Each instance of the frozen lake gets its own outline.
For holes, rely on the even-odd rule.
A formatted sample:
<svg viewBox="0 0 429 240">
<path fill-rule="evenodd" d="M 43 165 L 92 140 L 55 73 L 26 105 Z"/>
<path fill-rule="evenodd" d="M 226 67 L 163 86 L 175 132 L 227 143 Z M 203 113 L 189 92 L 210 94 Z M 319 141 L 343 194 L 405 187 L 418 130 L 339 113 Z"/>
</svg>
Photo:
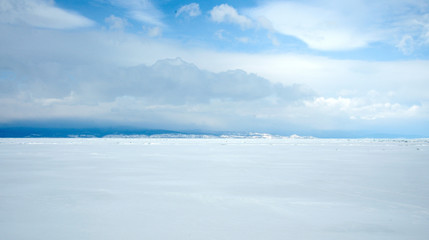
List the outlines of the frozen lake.
<svg viewBox="0 0 429 240">
<path fill-rule="evenodd" d="M 212 239 L 229 240 L 342 239 L 389 239 L 429 239 L 429 140 L 372 140 L 268 139 L 0 139 L 0 238 L 6 240 L 35 239 L 46 240 L 123 239 L 132 240 L 143 239 L 208 240 Z"/>
</svg>

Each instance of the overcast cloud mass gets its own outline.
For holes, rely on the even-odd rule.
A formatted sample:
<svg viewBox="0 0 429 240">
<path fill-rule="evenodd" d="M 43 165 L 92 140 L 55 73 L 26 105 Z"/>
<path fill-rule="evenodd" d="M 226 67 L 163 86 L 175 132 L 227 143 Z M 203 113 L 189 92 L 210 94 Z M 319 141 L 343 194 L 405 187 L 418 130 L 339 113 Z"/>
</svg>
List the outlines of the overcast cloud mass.
<svg viewBox="0 0 429 240">
<path fill-rule="evenodd" d="M 86 2 L 35 0 L 0 0 L 0 124 L 11 126 L 20 122 L 45 121 L 77 121 L 146 128 L 158 128 L 174 130 L 246 131 L 282 134 L 299 133 L 309 135 L 344 132 L 351 136 L 381 134 L 396 136 L 429 136 L 429 3 L 423 0 L 407 1 L 367 1 L 363 0 L 343 1 L 334 0 L 318 1 L 212 1 L 196 2 L 136 0 L 130 1 L 114 0 L 108 1 L 90 0 Z"/>
</svg>

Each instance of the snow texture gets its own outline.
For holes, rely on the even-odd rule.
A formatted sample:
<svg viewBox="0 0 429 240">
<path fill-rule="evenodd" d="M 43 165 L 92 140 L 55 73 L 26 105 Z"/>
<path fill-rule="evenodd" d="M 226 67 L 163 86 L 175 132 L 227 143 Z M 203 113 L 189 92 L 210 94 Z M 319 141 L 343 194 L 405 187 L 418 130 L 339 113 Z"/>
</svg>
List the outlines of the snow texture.
<svg viewBox="0 0 429 240">
<path fill-rule="evenodd" d="M 429 139 L 405 140 L 385 140 L 365 139 L 361 140 L 293 139 L 148 139 L 0 139 L 0 239 L 68 240 L 83 239 L 136 239 L 223 239 L 269 239 L 343 239 L 389 239 L 429 239 Z"/>
</svg>

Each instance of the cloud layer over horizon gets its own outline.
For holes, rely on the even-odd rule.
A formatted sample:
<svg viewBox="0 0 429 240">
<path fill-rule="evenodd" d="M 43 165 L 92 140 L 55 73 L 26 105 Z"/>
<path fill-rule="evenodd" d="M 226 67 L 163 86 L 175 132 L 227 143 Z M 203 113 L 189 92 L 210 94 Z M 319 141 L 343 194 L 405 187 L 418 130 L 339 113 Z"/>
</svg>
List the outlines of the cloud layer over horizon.
<svg viewBox="0 0 429 240">
<path fill-rule="evenodd" d="M 285 106 L 304 99 L 310 99 L 314 94 L 310 88 L 296 84 L 288 86 L 278 83 L 273 83 L 254 74 L 249 74 L 241 70 L 231 70 L 224 72 L 216 73 L 200 69 L 194 65 L 177 58 L 160 60 L 151 66 L 141 65 L 133 67 L 76 66 L 64 65 L 53 63 L 38 63 L 27 65 L 21 65 L 19 69 L 10 69 L 6 78 L 13 79 L 14 85 L 7 81 L 2 81 L 1 101 L 3 122 L 31 119 L 31 120 L 72 117 L 109 120 L 118 123 L 122 121 L 126 124 L 139 124 L 143 127 L 146 122 L 169 122 L 167 118 L 179 113 L 183 117 L 193 117 L 181 123 L 203 127 L 227 127 L 225 118 L 241 115 L 245 118 L 264 112 L 266 108 L 281 108 Z M 144 118 L 150 114 L 150 121 Z M 181 119 L 174 119 L 175 122 L 179 123 Z M 17 76 L 14 72 L 21 72 Z"/>
<path fill-rule="evenodd" d="M 380 11 L 381 5 L 364 1 L 352 1 L 346 4 L 331 0 L 315 3 L 311 1 L 271 1 L 212 4 L 200 2 L 188 3 L 176 2 L 166 5 L 148 0 L 128 1 L 115 0 L 88 4 L 79 8 L 69 9 L 73 4 L 61 1 L 7 1 L 0 3 L 0 35 L 0 87 L 0 123 L 4 124 L 18 121 L 60 119 L 82 119 L 134 126 L 173 129 L 193 129 L 290 132 L 295 130 L 322 131 L 356 131 L 422 135 L 429 136 L 429 95 L 429 57 L 427 50 L 429 43 L 429 5 L 419 0 L 411 2 L 397 1 L 387 4 L 391 10 Z M 94 6 L 98 7 L 98 15 L 87 15 Z"/>
</svg>

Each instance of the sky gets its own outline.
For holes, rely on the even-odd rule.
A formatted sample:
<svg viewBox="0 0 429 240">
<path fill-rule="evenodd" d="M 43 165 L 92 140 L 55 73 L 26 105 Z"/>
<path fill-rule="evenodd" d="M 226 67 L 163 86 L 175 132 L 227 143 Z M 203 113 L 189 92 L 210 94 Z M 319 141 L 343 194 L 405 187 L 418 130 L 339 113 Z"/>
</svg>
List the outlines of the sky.
<svg viewBox="0 0 429 240">
<path fill-rule="evenodd" d="M 263 132 L 282 135 L 293 134 L 320 136 L 396 136 L 429 137 L 429 2 L 425 0 L 349 0 L 252 1 L 236 0 L 232 1 L 116 0 L 0 0 L 0 126 L 33 125 L 47 123 L 59 126 L 73 125 L 82 127 L 113 126 L 176 130 L 229 131 Z"/>
</svg>

